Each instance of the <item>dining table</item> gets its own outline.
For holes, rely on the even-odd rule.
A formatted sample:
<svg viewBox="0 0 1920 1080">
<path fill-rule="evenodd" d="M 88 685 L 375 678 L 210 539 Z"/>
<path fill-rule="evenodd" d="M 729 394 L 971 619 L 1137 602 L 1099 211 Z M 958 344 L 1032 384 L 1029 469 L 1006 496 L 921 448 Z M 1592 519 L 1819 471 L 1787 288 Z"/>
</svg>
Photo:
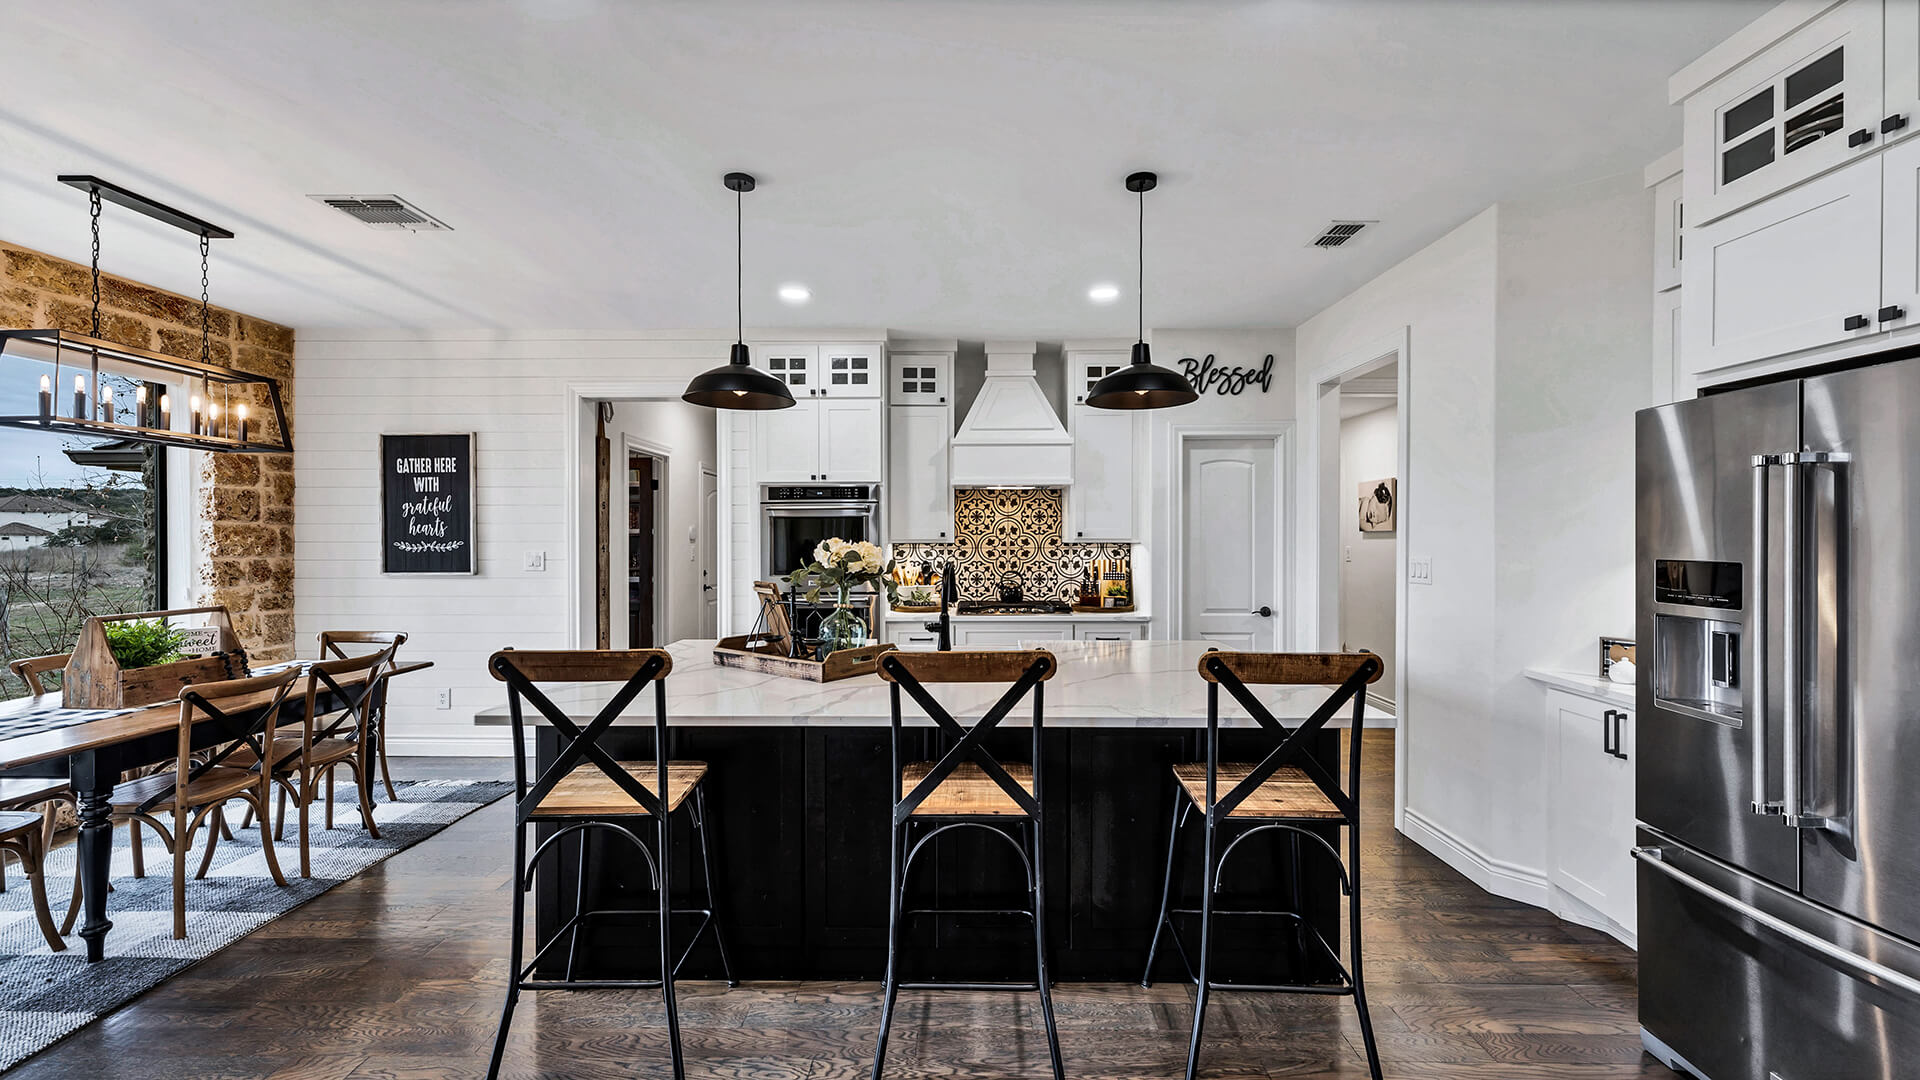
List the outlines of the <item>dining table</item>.
<svg viewBox="0 0 1920 1080">
<path fill-rule="evenodd" d="M 177 699 L 128 710 L 88 710 L 93 716 L 63 710 L 60 691 L 0 701 L 0 774 L 46 768 L 64 759 L 76 803 L 79 826 L 77 845 L 84 915 L 78 933 L 85 943 L 88 962 L 104 959 L 106 938 L 113 925 L 107 915 L 112 844 L 111 793 L 124 771 L 176 757 L 179 741 L 180 705 Z M 259 693 L 221 702 L 232 719 L 250 718 L 269 706 L 274 694 Z M 204 718 L 195 723 L 190 745 L 197 751 L 231 740 L 224 729 Z M 305 720 L 306 699 L 302 687 L 286 697 L 278 724 Z M 314 700 L 315 712 L 324 715 L 345 706 L 336 691 L 321 682 Z M 399 663 L 389 671 L 389 678 L 433 667 L 431 660 Z M 340 691 L 362 685 L 369 674 L 363 671 L 337 677 Z M 255 675 L 289 666 L 278 664 L 253 670 Z M 291 661 L 302 666 L 317 661 Z"/>
</svg>

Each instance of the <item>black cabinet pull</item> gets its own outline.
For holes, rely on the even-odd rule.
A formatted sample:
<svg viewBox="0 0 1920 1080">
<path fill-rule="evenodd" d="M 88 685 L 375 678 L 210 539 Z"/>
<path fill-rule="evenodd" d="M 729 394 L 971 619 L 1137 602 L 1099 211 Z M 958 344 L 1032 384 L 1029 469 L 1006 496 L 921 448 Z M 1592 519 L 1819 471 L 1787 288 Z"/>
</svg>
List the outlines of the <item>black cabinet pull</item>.
<svg viewBox="0 0 1920 1080">
<path fill-rule="evenodd" d="M 1880 128 L 1881 133 L 1885 134 L 1900 130 L 1907 126 L 1907 117 L 1903 114 L 1894 114 L 1886 117 L 1881 121 Z"/>
<path fill-rule="evenodd" d="M 1854 315 L 1847 317 L 1843 323 L 1843 329 L 1847 331 L 1853 331 L 1866 328 L 1870 325 L 1870 320 L 1864 315 Z"/>
<path fill-rule="evenodd" d="M 1614 756 L 1622 760 L 1628 760 L 1628 755 L 1623 751 L 1624 733 L 1624 725 L 1629 715 L 1623 711 L 1615 711 L 1614 746 Z"/>
<path fill-rule="evenodd" d="M 1613 721 L 1615 713 L 1610 709 L 1603 712 L 1602 719 L 1603 726 L 1602 733 L 1602 749 L 1605 754 L 1611 756 L 1615 753 L 1613 741 L 1614 735 L 1614 728 Z"/>
<path fill-rule="evenodd" d="M 1848 140 L 1848 145 L 1853 148 L 1859 147 L 1871 142 L 1873 135 L 1872 130 L 1863 128 L 1851 133 Z"/>
<path fill-rule="evenodd" d="M 1906 314 L 1903 307 L 1896 305 L 1889 305 L 1879 309 L 1877 313 L 1878 321 L 1885 322 L 1904 318 Z"/>
</svg>

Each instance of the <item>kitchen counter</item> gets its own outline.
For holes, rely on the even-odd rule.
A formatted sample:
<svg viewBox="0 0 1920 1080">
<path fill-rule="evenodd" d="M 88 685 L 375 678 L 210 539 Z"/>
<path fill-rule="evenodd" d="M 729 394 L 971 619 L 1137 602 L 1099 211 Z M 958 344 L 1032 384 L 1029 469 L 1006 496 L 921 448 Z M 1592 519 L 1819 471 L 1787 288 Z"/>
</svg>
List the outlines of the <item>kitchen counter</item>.
<svg viewBox="0 0 1920 1080">
<path fill-rule="evenodd" d="M 1078 612 L 1020 615 L 990 614 L 952 614 L 955 621 L 1023 621 L 1048 622 L 1069 621 L 1076 622 L 1145 623 L 1152 619 L 1150 612 Z M 890 611 L 883 617 L 886 622 L 924 623 L 938 620 L 938 612 L 908 612 Z"/>
<path fill-rule="evenodd" d="M 1205 726 L 1207 684 L 1197 675 L 1198 658 L 1213 645 L 1204 641 L 1045 641 L 1061 668 L 1046 685 L 1046 724 L 1050 727 L 1155 728 Z M 675 665 L 667 683 L 669 723 L 677 725 L 811 727 L 885 727 L 890 721 L 888 685 L 875 674 L 822 684 L 713 664 L 713 640 L 683 640 L 667 646 Z M 1304 719 L 1327 698 L 1327 687 L 1259 687 L 1254 690 L 1280 720 L 1291 723 Z M 548 687 L 551 698 L 576 721 L 587 722 L 612 693 L 608 683 Z M 957 715 L 980 715 L 1005 691 L 1001 686 L 957 684 L 941 688 L 941 697 Z M 617 720 L 616 725 L 651 725 L 651 695 L 644 695 Z M 477 713 L 478 725 L 503 725 L 511 722 L 504 704 Z M 1243 711 L 1230 704 L 1222 710 L 1222 726 L 1253 727 Z M 907 723 L 928 727 L 930 722 L 909 708 Z M 999 621 L 1048 621 L 1054 617 L 1029 616 Z M 1372 705 L 1368 713 L 1380 718 L 1392 714 Z M 1351 715 L 1345 713 L 1332 726 L 1345 726 Z"/>
<path fill-rule="evenodd" d="M 1529 668 L 1523 673 L 1531 680 L 1544 686 L 1565 691 L 1620 707 L 1631 709 L 1636 707 L 1636 685 L 1615 683 L 1587 673 L 1550 669 Z"/>
</svg>

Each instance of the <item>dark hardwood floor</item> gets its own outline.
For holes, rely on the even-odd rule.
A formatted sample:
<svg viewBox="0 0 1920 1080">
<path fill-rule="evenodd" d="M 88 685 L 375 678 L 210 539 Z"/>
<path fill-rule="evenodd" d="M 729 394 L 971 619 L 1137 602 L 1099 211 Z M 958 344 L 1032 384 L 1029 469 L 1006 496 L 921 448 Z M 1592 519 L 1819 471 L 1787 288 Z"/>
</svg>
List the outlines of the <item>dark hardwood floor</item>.
<svg viewBox="0 0 1920 1080">
<path fill-rule="evenodd" d="M 243 1077 L 277 1080 L 447 1080 L 482 1076 L 503 995 L 509 896 L 510 810 L 504 800 L 318 898 L 16 1068 L 16 1078 Z M 1641 1052 L 1636 1031 L 1633 953 L 1605 936 L 1482 892 L 1391 829 L 1391 733 L 1369 733 L 1366 740 L 1365 908 L 1370 996 L 1388 1076 L 1421 1079 L 1590 1080 L 1673 1075 Z M 682 984 L 680 1002 L 689 1078 L 865 1078 L 878 1020 L 876 984 Z M 568 1080 L 665 1075 L 666 1046 L 657 992 L 528 995 L 518 1011 L 506 1075 Z M 1045 1047 L 1031 995 L 903 994 L 888 1060 L 891 1077 L 994 1078 L 1047 1075 Z M 1346 999 L 1221 993 L 1209 1011 L 1205 1076 L 1234 1078 L 1366 1076 L 1353 1009 Z M 1054 995 L 1068 1071 L 1075 1080 L 1177 1077 L 1183 1068 L 1192 993 L 1184 985 L 1163 983 L 1148 991 L 1134 985 L 1061 985 Z M 396 775 L 505 775 L 506 761 L 398 760 Z"/>
</svg>

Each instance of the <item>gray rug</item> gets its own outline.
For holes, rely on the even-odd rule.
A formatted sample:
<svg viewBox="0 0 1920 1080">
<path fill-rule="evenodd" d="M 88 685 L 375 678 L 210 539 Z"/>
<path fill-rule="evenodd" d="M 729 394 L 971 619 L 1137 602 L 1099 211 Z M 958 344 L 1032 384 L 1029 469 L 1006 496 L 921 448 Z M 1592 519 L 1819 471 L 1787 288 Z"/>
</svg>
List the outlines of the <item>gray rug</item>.
<svg viewBox="0 0 1920 1080">
<path fill-rule="evenodd" d="M 311 832 L 312 878 L 298 878 L 298 843 L 290 813 L 286 841 L 276 842 L 275 853 L 290 886 L 275 886 L 268 872 L 256 829 L 239 830 L 240 803 L 230 804 L 236 840 L 220 842 L 206 879 L 193 881 L 205 839 L 202 830 L 188 860 L 187 938 L 172 939 L 171 860 L 156 837 L 143 829 L 146 878 L 133 878 L 126 827 L 116 827 L 106 960 L 90 965 L 84 960 L 84 941 L 74 933 L 65 952 L 50 952 L 32 914 L 29 888 L 16 863 L 9 867 L 7 892 L 0 894 L 0 1073 L 277 917 L 512 791 L 511 783 L 440 780 L 399 783 L 400 802 L 379 802 L 374 813 L 382 838 L 368 838 L 351 803 L 336 804 L 335 830 L 322 829 L 316 817 Z M 65 844 L 49 859 L 49 898 L 57 923 L 64 914 L 72 879 L 75 845 Z"/>
</svg>

